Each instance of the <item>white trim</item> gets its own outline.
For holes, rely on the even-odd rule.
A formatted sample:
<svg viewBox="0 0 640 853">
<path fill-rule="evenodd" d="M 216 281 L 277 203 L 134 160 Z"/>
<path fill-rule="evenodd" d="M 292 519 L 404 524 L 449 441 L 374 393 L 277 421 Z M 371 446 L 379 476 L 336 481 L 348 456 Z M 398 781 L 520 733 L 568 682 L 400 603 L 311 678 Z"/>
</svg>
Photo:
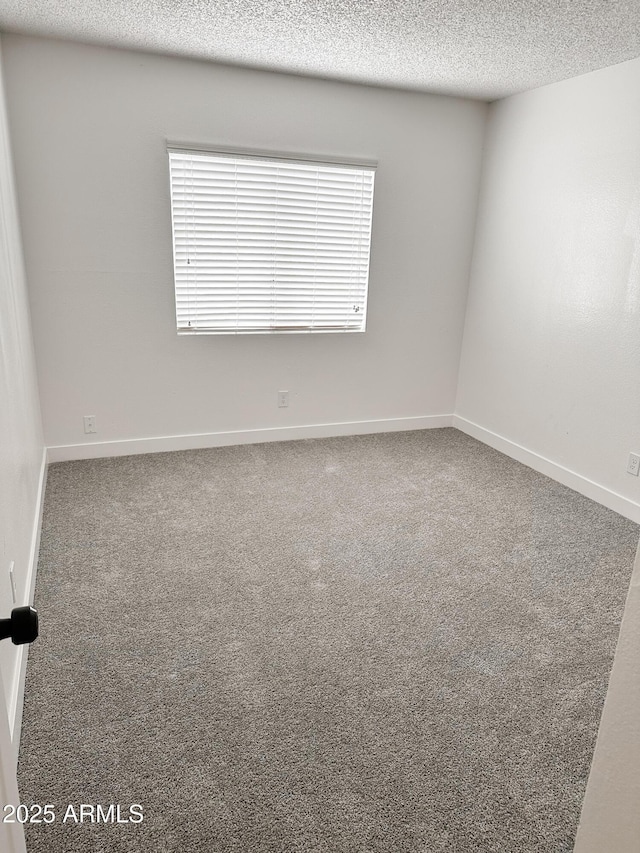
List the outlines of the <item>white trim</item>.
<svg viewBox="0 0 640 853">
<path fill-rule="evenodd" d="M 3 697 L 0 706 L 0 804 L 16 804 L 21 802 L 17 784 L 17 758 L 11 738 L 6 706 Z M 15 823 L 8 823 L 0 822 L 0 848 L 6 853 L 26 853 L 26 848 L 23 827 L 17 820 Z M 5 696 L 5 685 L 0 671 L 0 698 Z"/>
<path fill-rule="evenodd" d="M 213 144 L 194 143 L 166 140 L 167 152 L 176 151 L 186 151 L 206 153 L 213 153 L 235 157 L 258 158 L 277 161 L 284 160 L 291 160 L 304 163 L 325 163 L 330 165 L 371 169 L 377 169 L 379 161 L 372 159 L 352 158 L 335 155 L 305 154 L 298 152 L 279 150 L 254 149 L 245 147 Z"/>
<path fill-rule="evenodd" d="M 244 444 L 388 432 L 451 427 L 453 415 L 449 414 L 320 424 L 284 427 L 277 427 L 198 434 L 154 437 L 70 445 L 48 447 L 48 459 L 50 463 L 64 461 L 203 448 Z"/>
<path fill-rule="evenodd" d="M 458 415 L 448 414 L 306 425 L 156 437 L 53 446 L 47 447 L 47 459 L 49 463 L 65 461 L 245 444 L 412 430 L 453 427 L 475 438 L 514 459 L 596 501 L 635 522 L 640 524 L 640 504 L 613 491 L 500 435 Z"/>
<path fill-rule="evenodd" d="M 29 646 L 20 644 L 17 648 L 17 656 L 14 673 L 13 682 L 9 687 L 10 693 L 8 704 L 9 727 L 16 760 L 18 756 L 24 700 L 26 670 Z M 47 470 L 47 449 L 43 448 L 31 542 L 23 605 L 33 604 L 41 533 Z"/>
<path fill-rule="evenodd" d="M 640 524 L 640 504 L 589 479 L 498 434 L 460 416 L 454 415 L 451 422 L 454 427 L 518 461 L 635 522 Z"/>
</svg>

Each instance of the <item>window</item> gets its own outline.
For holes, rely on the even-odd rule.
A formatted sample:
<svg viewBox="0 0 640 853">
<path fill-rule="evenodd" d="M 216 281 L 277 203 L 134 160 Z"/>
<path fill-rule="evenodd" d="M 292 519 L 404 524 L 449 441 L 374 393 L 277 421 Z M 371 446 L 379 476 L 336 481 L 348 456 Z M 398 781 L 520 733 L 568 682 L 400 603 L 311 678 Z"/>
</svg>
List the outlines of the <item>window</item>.
<svg viewBox="0 0 640 853">
<path fill-rule="evenodd" d="M 218 153 L 169 148 L 177 329 L 184 334 L 359 332 L 365 331 L 374 176 L 372 167 Z"/>
</svg>

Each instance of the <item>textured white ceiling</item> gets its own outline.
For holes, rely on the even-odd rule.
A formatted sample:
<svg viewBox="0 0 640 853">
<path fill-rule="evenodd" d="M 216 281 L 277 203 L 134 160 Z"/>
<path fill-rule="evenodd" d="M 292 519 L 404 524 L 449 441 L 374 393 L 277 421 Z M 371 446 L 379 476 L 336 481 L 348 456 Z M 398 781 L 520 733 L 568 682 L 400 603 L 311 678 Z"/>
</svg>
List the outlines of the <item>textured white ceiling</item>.
<svg viewBox="0 0 640 853">
<path fill-rule="evenodd" d="M 0 0 L 0 29 L 187 56 L 234 64 L 348 81 L 467 96 L 490 100 L 640 56 L 640 0 L 315 0 L 81 0 Z"/>
</svg>

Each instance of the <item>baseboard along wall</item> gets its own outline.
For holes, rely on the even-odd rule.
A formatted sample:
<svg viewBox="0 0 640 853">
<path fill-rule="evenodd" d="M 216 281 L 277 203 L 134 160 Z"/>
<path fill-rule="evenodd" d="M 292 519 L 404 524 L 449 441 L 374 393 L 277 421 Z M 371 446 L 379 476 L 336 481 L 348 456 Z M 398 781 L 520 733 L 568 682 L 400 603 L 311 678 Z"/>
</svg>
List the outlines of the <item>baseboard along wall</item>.
<svg viewBox="0 0 640 853">
<path fill-rule="evenodd" d="M 467 419 L 454 415 L 452 419 L 452 426 L 461 431 L 516 460 L 631 520 L 640 524 L 640 504 L 613 491 L 569 469 Z"/>
<path fill-rule="evenodd" d="M 48 463 L 65 461 L 137 454 L 196 449 L 277 441 L 318 438 L 447 427 L 451 427 L 453 415 L 421 416 L 306 425 L 171 436 L 54 446 L 48 448 Z"/>
<path fill-rule="evenodd" d="M 640 524 L 640 504 L 609 489 L 480 425 L 455 414 L 437 415 L 331 423 L 156 437 L 52 446 L 47 448 L 47 461 L 51 463 L 76 460 L 194 449 L 266 442 L 365 434 L 422 429 L 453 427 L 624 516 Z"/>
</svg>

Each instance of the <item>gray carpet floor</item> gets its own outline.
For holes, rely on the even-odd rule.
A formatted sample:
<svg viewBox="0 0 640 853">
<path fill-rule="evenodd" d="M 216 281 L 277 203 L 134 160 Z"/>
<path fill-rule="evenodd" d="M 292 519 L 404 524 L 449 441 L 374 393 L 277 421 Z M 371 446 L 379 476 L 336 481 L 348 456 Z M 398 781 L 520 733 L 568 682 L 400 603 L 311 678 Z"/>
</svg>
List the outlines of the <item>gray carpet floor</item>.
<svg viewBox="0 0 640 853">
<path fill-rule="evenodd" d="M 638 538 L 638 526 L 452 429 L 244 446 L 56 464 L 49 470 L 36 596 L 42 634 L 30 651 L 19 774 L 22 802 L 55 805 L 56 823 L 27 826 L 28 853 L 157 851 L 161 853 L 469 853 L 560 853 L 571 852 Z M 62 823 L 68 803 L 96 805 L 143 805 L 143 823 Z"/>
</svg>

